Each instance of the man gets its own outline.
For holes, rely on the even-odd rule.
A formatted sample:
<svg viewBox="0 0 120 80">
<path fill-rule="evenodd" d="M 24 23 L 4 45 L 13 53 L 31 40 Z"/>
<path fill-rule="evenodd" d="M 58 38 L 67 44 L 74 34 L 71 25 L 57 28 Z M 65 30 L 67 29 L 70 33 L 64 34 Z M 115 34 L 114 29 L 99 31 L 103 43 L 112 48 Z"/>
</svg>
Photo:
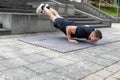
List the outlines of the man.
<svg viewBox="0 0 120 80">
<path fill-rule="evenodd" d="M 95 42 L 99 40 L 100 39 L 102 39 L 102 34 L 100 30 L 96 30 L 92 27 L 81 26 L 81 25 L 76 26 L 76 24 L 72 21 L 68 21 L 70 20 L 65 19 L 61 16 L 59 14 L 56 10 L 52 8 L 47 4 L 40 4 L 40 5 L 36 10 L 36 12 L 37 14 L 46 13 L 53 22 L 54 23 L 54 27 L 58 28 L 60 30 L 66 35 L 69 42 L 74 43 L 78 43 L 78 41 L 71 38 L 74 38 L 72 37 L 81 38 L 85 38 L 91 40 L 93 42 Z"/>
</svg>

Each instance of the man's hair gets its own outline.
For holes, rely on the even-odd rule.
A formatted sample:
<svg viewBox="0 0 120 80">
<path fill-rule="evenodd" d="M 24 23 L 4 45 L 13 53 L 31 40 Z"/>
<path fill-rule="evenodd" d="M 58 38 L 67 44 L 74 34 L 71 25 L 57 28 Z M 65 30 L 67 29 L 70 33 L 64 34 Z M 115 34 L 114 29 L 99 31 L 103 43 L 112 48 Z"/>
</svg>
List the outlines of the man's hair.
<svg viewBox="0 0 120 80">
<path fill-rule="evenodd" d="M 102 34 L 100 30 L 95 30 L 94 33 L 95 31 L 95 36 L 99 38 L 100 39 L 102 39 Z"/>
</svg>

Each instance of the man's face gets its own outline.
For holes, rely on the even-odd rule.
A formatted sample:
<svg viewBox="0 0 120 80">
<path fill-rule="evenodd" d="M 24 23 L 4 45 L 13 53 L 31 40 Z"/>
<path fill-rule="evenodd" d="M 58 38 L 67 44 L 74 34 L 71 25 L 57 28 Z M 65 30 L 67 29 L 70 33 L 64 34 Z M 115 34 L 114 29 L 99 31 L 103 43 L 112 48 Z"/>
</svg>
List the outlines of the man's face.
<svg viewBox="0 0 120 80">
<path fill-rule="evenodd" d="M 90 40 L 93 42 L 95 42 L 99 40 L 99 38 L 95 36 L 94 32 L 91 36 Z"/>
</svg>

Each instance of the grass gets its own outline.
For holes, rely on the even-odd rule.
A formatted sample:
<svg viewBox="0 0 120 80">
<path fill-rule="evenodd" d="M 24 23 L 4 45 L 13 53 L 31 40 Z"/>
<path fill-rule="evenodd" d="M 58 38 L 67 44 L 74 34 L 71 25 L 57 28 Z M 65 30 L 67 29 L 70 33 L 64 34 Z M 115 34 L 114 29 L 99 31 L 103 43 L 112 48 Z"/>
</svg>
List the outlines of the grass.
<svg viewBox="0 0 120 80">
<path fill-rule="evenodd" d="M 117 9 L 112 7 L 100 7 L 100 11 L 101 10 L 106 13 L 114 17 L 115 17 L 117 13 Z M 118 9 L 119 11 L 119 15 L 120 13 L 120 8 Z M 94 6 L 97 7 L 98 9 L 98 6 Z"/>
<path fill-rule="evenodd" d="M 120 78 L 117 78 L 117 80 L 120 80 Z"/>
<path fill-rule="evenodd" d="M 117 9 L 116 8 L 104 7 L 99 8 L 106 13 L 110 15 L 115 17 L 117 13 Z M 119 15 L 120 13 L 120 7 L 119 9 Z"/>
</svg>

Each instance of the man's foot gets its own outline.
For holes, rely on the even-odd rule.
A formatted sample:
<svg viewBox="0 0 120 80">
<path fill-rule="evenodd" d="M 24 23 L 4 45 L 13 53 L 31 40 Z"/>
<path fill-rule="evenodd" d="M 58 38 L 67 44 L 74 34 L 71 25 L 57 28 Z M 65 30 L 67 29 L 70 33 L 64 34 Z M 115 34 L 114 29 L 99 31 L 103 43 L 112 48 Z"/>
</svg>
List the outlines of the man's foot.
<svg viewBox="0 0 120 80">
<path fill-rule="evenodd" d="M 43 4 L 40 4 L 36 10 L 36 13 L 39 14 L 43 13 L 43 9 L 45 6 L 45 4 L 41 3 Z"/>
<path fill-rule="evenodd" d="M 45 7 L 48 9 L 50 9 L 50 5 L 49 4 L 45 4 Z"/>
</svg>

